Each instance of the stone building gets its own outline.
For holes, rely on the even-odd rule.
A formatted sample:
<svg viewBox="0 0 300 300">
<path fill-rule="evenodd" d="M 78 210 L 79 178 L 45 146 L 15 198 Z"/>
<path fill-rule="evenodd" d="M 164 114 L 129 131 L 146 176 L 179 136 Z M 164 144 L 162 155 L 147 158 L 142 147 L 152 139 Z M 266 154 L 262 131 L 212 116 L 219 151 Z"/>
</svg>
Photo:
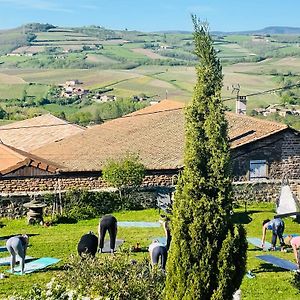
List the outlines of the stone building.
<svg viewBox="0 0 300 300">
<path fill-rule="evenodd" d="M 106 184 L 101 178 L 101 170 L 108 159 L 115 159 L 123 156 L 126 152 L 138 153 L 141 161 L 147 169 L 147 174 L 144 181 L 144 187 L 169 186 L 175 186 L 179 171 L 183 169 L 184 137 L 184 103 L 168 100 L 164 100 L 159 103 L 128 115 L 93 127 L 68 137 L 51 142 L 31 151 L 31 154 L 55 167 L 55 172 L 44 174 L 38 172 L 33 176 L 24 175 L 20 170 L 26 166 L 19 166 L 18 175 L 16 172 L 18 168 L 13 168 L 14 172 L 7 172 L 0 177 L 0 196 L 38 193 L 57 192 L 58 188 L 62 191 L 75 187 L 96 190 L 107 188 Z M 300 137 L 299 132 L 293 130 L 286 125 L 228 112 L 226 116 L 229 124 L 229 133 L 234 181 L 236 187 L 238 198 L 249 197 L 267 201 L 275 201 L 278 196 L 282 177 L 286 175 L 289 179 L 294 191 L 300 200 Z M 39 164 L 32 164 L 33 168 L 41 168 Z"/>
</svg>

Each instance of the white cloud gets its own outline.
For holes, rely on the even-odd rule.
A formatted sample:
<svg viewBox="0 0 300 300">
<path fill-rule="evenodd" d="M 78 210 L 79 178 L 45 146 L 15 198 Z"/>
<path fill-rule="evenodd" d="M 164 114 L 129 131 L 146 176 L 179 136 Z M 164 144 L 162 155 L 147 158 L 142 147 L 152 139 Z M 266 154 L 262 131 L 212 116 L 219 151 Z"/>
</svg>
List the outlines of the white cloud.
<svg viewBox="0 0 300 300">
<path fill-rule="evenodd" d="M 0 4 L 2 3 L 11 4 L 18 7 L 14 7 L 17 8 L 28 8 L 40 10 L 49 11 L 63 12 L 67 13 L 71 13 L 74 11 L 71 9 L 62 7 L 62 6 L 57 3 L 53 1 L 41 0 L 0 0 Z"/>
</svg>

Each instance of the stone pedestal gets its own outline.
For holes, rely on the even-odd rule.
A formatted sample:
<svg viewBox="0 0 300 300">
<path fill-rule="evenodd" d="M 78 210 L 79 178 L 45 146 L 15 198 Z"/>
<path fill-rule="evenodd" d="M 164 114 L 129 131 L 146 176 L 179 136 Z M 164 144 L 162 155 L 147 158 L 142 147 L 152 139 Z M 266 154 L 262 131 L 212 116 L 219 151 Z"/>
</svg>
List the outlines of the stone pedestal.
<svg viewBox="0 0 300 300">
<path fill-rule="evenodd" d="M 24 207 L 28 208 L 29 210 L 27 213 L 27 218 L 28 224 L 34 224 L 38 223 L 43 224 L 43 208 L 47 205 L 45 204 L 40 202 L 34 199 L 34 200 L 24 204 Z"/>
</svg>

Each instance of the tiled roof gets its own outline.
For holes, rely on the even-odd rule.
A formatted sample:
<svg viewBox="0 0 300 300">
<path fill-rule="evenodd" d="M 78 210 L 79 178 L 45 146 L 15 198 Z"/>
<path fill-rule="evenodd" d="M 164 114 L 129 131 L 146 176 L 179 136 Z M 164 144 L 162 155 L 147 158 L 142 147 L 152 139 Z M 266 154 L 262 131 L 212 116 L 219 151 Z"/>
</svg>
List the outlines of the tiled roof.
<svg viewBox="0 0 300 300">
<path fill-rule="evenodd" d="M 51 173 L 54 173 L 60 169 L 60 166 L 56 164 L 45 159 L 41 158 L 37 156 L 4 144 L 0 144 L 0 175 L 4 175 L 20 168 L 24 166 L 29 166 L 36 167 L 42 170 L 47 171 Z"/>
<path fill-rule="evenodd" d="M 266 120 L 264 120 L 253 117 L 242 115 L 234 114 L 236 113 L 227 112 L 226 115 L 229 125 L 229 137 L 231 144 L 231 149 L 233 149 L 241 146 L 255 141 L 274 134 L 288 128 L 288 126 L 284 124 Z"/>
<path fill-rule="evenodd" d="M 81 133 L 65 139 L 45 146 L 33 152 L 34 153 L 64 166 L 64 171 L 86 171 L 101 170 L 108 159 L 120 157 L 128 152 L 138 153 L 145 166 L 149 169 L 175 169 L 183 166 L 184 135 L 184 103 L 169 100 L 165 100 L 157 104 L 143 109 L 126 116 L 93 127 Z M 258 139 L 262 138 L 287 128 L 287 126 L 277 123 L 257 119 L 252 117 L 237 115 L 231 113 L 227 113 L 227 117 L 229 122 L 229 134 L 231 141 L 231 148 L 235 148 Z"/>
<path fill-rule="evenodd" d="M 3 143 L 25 151 L 29 151 L 29 152 L 42 146 L 53 142 L 73 135 L 84 131 L 84 128 L 73 124 L 70 124 L 64 120 L 58 118 L 50 114 L 45 114 L 37 117 L 0 126 L 0 138 Z"/>
</svg>

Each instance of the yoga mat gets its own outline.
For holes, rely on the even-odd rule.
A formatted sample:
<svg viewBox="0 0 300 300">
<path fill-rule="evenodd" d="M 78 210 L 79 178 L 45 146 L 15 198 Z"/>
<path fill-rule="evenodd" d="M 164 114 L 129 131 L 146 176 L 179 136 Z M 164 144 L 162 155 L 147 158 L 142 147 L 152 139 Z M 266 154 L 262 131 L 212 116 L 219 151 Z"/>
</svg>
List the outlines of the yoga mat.
<svg viewBox="0 0 300 300">
<path fill-rule="evenodd" d="M 268 242 L 265 242 L 264 244 L 264 248 L 262 249 L 261 244 L 261 239 L 254 237 L 248 237 L 247 239 L 248 243 L 251 243 L 253 245 L 265 251 L 268 251 L 272 246 L 272 244 Z M 278 251 L 280 250 L 280 247 L 276 247 L 275 250 Z"/>
<path fill-rule="evenodd" d="M 290 235 L 290 236 L 295 237 L 299 236 L 299 234 L 291 233 L 293 234 L 284 234 L 283 236 L 284 238 Z"/>
<path fill-rule="evenodd" d="M 0 246 L 0 252 L 4 252 L 8 251 L 6 246 Z"/>
<path fill-rule="evenodd" d="M 104 248 L 102 249 L 102 253 L 110 253 L 110 242 L 109 240 L 105 240 L 104 244 Z M 124 240 L 118 239 L 117 238 L 115 246 L 115 250 L 117 250 L 124 242 Z"/>
<path fill-rule="evenodd" d="M 123 221 L 117 222 L 118 226 L 123 227 L 154 227 L 159 227 L 161 226 L 159 222 L 142 222 L 144 221 L 139 222 Z"/>
<path fill-rule="evenodd" d="M 273 265 L 284 269 L 292 271 L 296 271 L 298 268 L 297 264 L 291 262 L 287 260 L 283 259 L 270 255 L 259 255 L 261 256 L 256 256 L 257 258 Z"/>
<path fill-rule="evenodd" d="M 55 264 L 60 261 L 60 259 L 48 257 L 44 257 L 39 259 L 38 259 L 25 264 L 24 274 L 28 274 L 45 268 L 51 265 Z M 22 271 L 21 270 L 20 266 L 19 266 L 15 268 L 14 276 L 15 275 L 22 275 L 20 271 Z M 11 270 L 7 270 L 7 272 L 11 273 Z"/>
<path fill-rule="evenodd" d="M 11 259 L 10 255 L 9 257 L 6 257 L 0 258 L 0 266 L 5 266 L 10 265 Z M 34 259 L 33 257 L 27 256 L 25 258 L 25 262 L 28 261 L 30 261 Z M 17 255 L 16 262 L 20 262 L 20 257 L 18 256 Z"/>
<path fill-rule="evenodd" d="M 15 236 L 19 236 L 21 234 L 14 234 L 12 235 L 2 236 L 1 235 L 0 240 L 6 240 L 10 238 L 11 237 Z"/>
<path fill-rule="evenodd" d="M 166 237 L 154 237 L 150 239 L 151 241 L 158 240 L 158 242 L 166 245 Z"/>
</svg>

